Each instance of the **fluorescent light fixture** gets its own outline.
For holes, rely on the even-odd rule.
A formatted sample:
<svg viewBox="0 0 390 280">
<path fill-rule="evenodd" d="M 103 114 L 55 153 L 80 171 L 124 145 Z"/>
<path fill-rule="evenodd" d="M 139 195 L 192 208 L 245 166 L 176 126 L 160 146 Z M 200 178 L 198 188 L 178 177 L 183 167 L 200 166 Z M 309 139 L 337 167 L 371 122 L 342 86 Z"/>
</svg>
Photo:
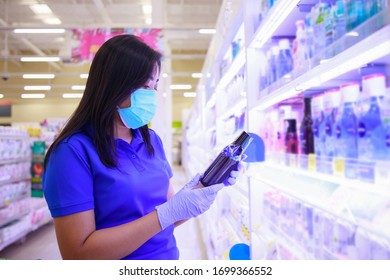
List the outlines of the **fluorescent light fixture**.
<svg viewBox="0 0 390 280">
<path fill-rule="evenodd" d="M 24 86 L 24 90 L 50 90 L 51 88 L 51 86 L 47 86 L 45 85 L 43 86 Z"/>
<path fill-rule="evenodd" d="M 41 98 L 45 98 L 45 94 L 21 94 L 21 98 L 28 99 Z"/>
<path fill-rule="evenodd" d="M 74 85 L 70 88 L 72 88 L 72 90 L 85 90 L 85 85 Z"/>
<path fill-rule="evenodd" d="M 0 94 L 0 99 L 5 97 L 4 96 L 3 94 Z"/>
<path fill-rule="evenodd" d="M 183 95 L 185 97 L 196 97 L 197 93 L 195 92 L 184 92 Z"/>
<path fill-rule="evenodd" d="M 142 8 L 143 14 L 149 15 L 152 14 L 152 5 L 143 5 Z"/>
<path fill-rule="evenodd" d="M 65 29 L 61 28 L 37 28 L 39 29 L 33 28 L 27 28 L 23 29 L 14 29 L 13 33 L 24 34 L 28 34 L 26 33 L 33 34 L 56 34 L 65 33 Z"/>
<path fill-rule="evenodd" d="M 216 29 L 200 29 L 197 31 L 201 34 L 214 34 L 216 33 Z"/>
<path fill-rule="evenodd" d="M 40 57 L 36 56 L 38 57 L 21 57 L 21 61 L 24 62 L 56 62 L 60 61 L 60 58 L 58 57 Z"/>
<path fill-rule="evenodd" d="M 56 18 L 46 18 L 42 19 L 43 22 L 49 25 L 60 25 L 62 23 L 60 19 Z"/>
<path fill-rule="evenodd" d="M 352 31 L 347 33 L 344 35 L 351 37 L 358 37 L 359 35 L 359 33 L 355 31 Z"/>
<path fill-rule="evenodd" d="M 172 84 L 171 86 L 170 84 L 170 89 L 175 90 L 188 90 L 192 88 L 192 86 L 187 84 Z"/>
<path fill-rule="evenodd" d="M 23 78 L 26 79 L 51 79 L 55 78 L 55 75 L 53 74 L 23 74 Z"/>
<path fill-rule="evenodd" d="M 65 93 L 61 96 L 64 98 L 80 98 L 84 95 L 81 93 Z"/>
<path fill-rule="evenodd" d="M 87 79 L 89 76 L 89 74 L 80 74 L 80 78 L 85 79 Z"/>
<path fill-rule="evenodd" d="M 163 73 L 162 76 L 163 78 L 167 78 L 168 76 L 168 74 L 167 73 Z"/>
<path fill-rule="evenodd" d="M 202 78 L 203 74 L 202 76 L 202 73 L 192 73 L 192 77 L 195 78 Z"/>
<path fill-rule="evenodd" d="M 48 5 L 44 4 L 33 4 L 35 5 L 30 5 L 30 7 L 33 11 L 35 13 L 40 15 L 45 14 L 52 14 L 52 10 L 50 9 Z"/>
</svg>

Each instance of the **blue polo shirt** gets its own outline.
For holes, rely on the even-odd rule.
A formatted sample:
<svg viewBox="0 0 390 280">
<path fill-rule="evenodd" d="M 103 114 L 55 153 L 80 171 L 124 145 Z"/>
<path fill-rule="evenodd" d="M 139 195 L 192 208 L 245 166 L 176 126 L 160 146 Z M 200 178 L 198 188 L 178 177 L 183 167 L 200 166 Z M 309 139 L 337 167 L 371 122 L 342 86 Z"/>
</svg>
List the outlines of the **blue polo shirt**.
<svg viewBox="0 0 390 280">
<path fill-rule="evenodd" d="M 155 151 L 154 156 L 149 156 L 143 138 L 138 130 L 133 130 L 133 138 L 130 144 L 121 139 L 115 139 L 115 145 L 118 156 L 118 168 L 108 168 L 100 160 L 96 149 L 90 136 L 91 131 L 87 129 L 86 131 L 76 133 L 62 142 L 50 157 L 43 176 L 43 192 L 53 217 L 59 217 L 93 209 L 95 214 L 96 229 L 101 229 L 119 225 L 133 221 L 155 210 L 155 206 L 162 204 L 166 201 L 169 184 L 169 180 L 172 176 L 172 170 L 166 158 L 161 139 L 153 130 L 149 130 L 152 144 Z M 123 259 L 151 259 L 179 259 L 179 254 L 173 233 L 174 227 L 170 226 L 154 236 L 134 252 Z"/>
</svg>

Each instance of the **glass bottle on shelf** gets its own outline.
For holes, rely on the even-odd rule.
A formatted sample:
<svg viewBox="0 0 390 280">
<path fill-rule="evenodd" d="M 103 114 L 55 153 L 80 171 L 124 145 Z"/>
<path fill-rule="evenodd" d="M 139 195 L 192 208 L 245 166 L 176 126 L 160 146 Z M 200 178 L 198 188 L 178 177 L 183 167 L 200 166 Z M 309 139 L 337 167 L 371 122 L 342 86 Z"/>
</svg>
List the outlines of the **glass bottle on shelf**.
<svg viewBox="0 0 390 280">
<path fill-rule="evenodd" d="M 286 121 L 287 127 L 285 137 L 285 147 L 286 153 L 297 154 L 298 152 L 298 141 L 296 125 L 296 119 L 287 119 Z"/>
<path fill-rule="evenodd" d="M 313 126 L 313 122 L 311 112 L 311 98 L 304 98 L 304 115 L 301 123 L 300 130 L 300 138 L 299 136 L 300 144 L 300 153 L 308 155 L 309 154 L 313 154 L 314 152 L 314 141 Z"/>
</svg>

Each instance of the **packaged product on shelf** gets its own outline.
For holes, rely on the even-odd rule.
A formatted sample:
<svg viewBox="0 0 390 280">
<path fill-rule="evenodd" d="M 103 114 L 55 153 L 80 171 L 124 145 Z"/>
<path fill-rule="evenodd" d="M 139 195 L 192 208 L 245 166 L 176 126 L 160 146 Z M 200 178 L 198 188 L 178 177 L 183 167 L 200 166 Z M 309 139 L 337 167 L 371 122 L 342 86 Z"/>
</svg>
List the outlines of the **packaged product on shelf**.
<svg viewBox="0 0 390 280">
<path fill-rule="evenodd" d="M 306 42 L 306 37 L 305 24 L 304 20 L 300 20 L 296 21 L 296 27 L 297 29 L 295 42 L 296 40 L 296 50 L 294 54 L 294 69 L 301 69 L 304 67 L 305 63 L 308 58 L 308 54 Z"/>
<path fill-rule="evenodd" d="M 324 99 L 325 123 L 325 155 L 329 157 L 334 157 L 335 155 L 336 133 L 336 120 L 339 108 L 341 102 L 340 95 L 340 89 L 334 89 L 325 92 Z"/>
<path fill-rule="evenodd" d="M 358 150 L 359 160 L 366 161 L 385 160 L 386 150 L 387 150 L 386 143 L 386 137 L 384 125 L 382 123 L 382 101 L 386 93 L 385 79 L 385 75 L 381 74 L 374 74 L 362 77 L 362 94 L 359 102 L 360 106 L 358 125 Z M 365 175 L 361 174 L 363 180 Z"/>
<path fill-rule="evenodd" d="M 345 9 L 346 11 L 344 0 L 337 0 L 335 4 L 332 8 L 333 10 L 333 14 L 334 20 L 333 22 L 334 26 L 333 37 L 333 41 L 335 41 L 345 35 L 346 29 L 346 16 Z"/>
<path fill-rule="evenodd" d="M 341 114 L 338 114 L 337 127 L 336 134 L 337 132 L 337 139 L 335 155 L 344 161 L 344 175 L 348 178 L 357 179 L 357 160 L 358 156 L 357 139 L 357 116 L 356 112 L 358 99 L 360 94 L 360 87 L 359 83 L 349 83 L 341 86 L 341 91 L 342 107 Z M 339 173 L 336 169 L 334 173 Z"/>
<path fill-rule="evenodd" d="M 304 26 L 306 42 L 307 55 L 308 59 L 311 59 L 314 55 L 315 51 L 314 50 L 314 44 L 315 46 L 314 39 L 314 32 L 312 23 L 311 19 L 311 15 L 310 13 L 306 15 L 305 20 L 305 28 Z"/>
<path fill-rule="evenodd" d="M 290 46 L 290 41 L 287 39 L 280 39 L 278 43 L 279 47 L 279 51 L 277 63 L 277 78 L 280 79 L 291 72 L 293 70 L 293 66 L 294 62 L 293 61 L 292 52 Z"/>
<path fill-rule="evenodd" d="M 285 120 L 287 127 L 285 135 L 285 147 L 286 153 L 297 154 L 298 152 L 298 141 L 297 130 L 296 119 L 287 119 Z"/>
<path fill-rule="evenodd" d="M 360 0 L 347 0 L 345 1 L 346 5 L 347 23 L 347 31 L 349 31 L 353 29 L 359 25 L 366 20 L 367 16 L 366 15 L 364 4 L 364 1 Z"/>
<path fill-rule="evenodd" d="M 279 66 L 278 62 L 279 50 L 279 46 L 275 45 L 274 44 L 271 48 L 271 55 L 269 63 L 270 67 L 269 76 L 269 83 L 270 85 L 277 81 L 278 79 L 278 75 L 279 69 L 278 71 Z"/>
<path fill-rule="evenodd" d="M 324 49 L 326 45 L 325 21 L 325 9 L 328 5 L 329 4 L 322 2 L 320 2 L 314 6 L 311 10 L 311 26 L 313 26 L 314 50 L 314 52 L 317 56 L 317 54 L 321 55 L 321 54 Z"/>
<path fill-rule="evenodd" d="M 313 154 L 314 152 L 314 143 L 313 122 L 311 110 L 311 98 L 306 97 L 308 98 L 304 98 L 304 115 L 301 122 L 299 134 L 299 149 L 300 147 L 299 153 L 304 155 Z M 305 167 L 307 168 L 307 164 Z"/>
<path fill-rule="evenodd" d="M 324 96 L 325 95 L 321 94 L 320 95 L 314 96 L 312 100 L 312 107 L 313 121 L 314 143 L 314 147 L 315 153 L 317 157 L 326 155 L 325 154 L 325 127 L 324 110 L 323 105 Z"/>
</svg>

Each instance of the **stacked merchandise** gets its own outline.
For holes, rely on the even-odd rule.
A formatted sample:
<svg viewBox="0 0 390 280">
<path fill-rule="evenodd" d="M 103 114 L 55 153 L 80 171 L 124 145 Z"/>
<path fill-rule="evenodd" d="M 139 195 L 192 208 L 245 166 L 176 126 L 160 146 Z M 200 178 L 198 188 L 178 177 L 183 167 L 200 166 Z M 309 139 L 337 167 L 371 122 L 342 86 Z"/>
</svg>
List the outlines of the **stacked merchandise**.
<svg viewBox="0 0 390 280">
<path fill-rule="evenodd" d="M 49 221 L 50 215 L 44 198 L 35 198 L 31 197 L 31 152 L 30 139 L 26 130 L 12 127 L 0 127 L 0 223 L 0 250 L 14 242 L 22 238 L 30 232 L 36 229 Z"/>
</svg>

